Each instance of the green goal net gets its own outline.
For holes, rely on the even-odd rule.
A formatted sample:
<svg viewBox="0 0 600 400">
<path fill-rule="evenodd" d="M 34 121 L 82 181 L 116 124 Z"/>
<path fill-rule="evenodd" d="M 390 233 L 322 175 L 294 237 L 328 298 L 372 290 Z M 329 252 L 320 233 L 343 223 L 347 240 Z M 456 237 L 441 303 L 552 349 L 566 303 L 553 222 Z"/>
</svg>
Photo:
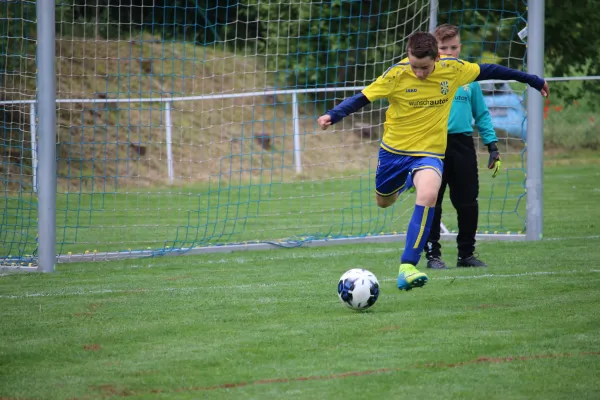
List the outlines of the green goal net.
<svg viewBox="0 0 600 400">
<path fill-rule="evenodd" d="M 374 175 L 386 104 L 378 101 L 327 131 L 318 130 L 316 118 L 344 98 L 355 93 L 404 56 L 408 34 L 430 29 L 430 4 L 428 0 L 366 2 L 362 1 L 188 0 L 161 1 L 63 0 L 56 2 L 57 168 L 57 251 L 60 261 L 178 253 L 200 248 L 264 243 L 287 248 L 315 241 L 393 236 L 404 233 L 414 202 L 414 195 L 405 193 L 393 208 L 378 209 L 374 200 Z M 0 229 L 0 257 L 7 263 L 35 263 L 37 223 L 35 103 L 36 93 L 36 25 L 35 2 L 0 1 L 0 118 L 0 178 L 2 182 Z M 525 49 L 517 34 L 524 26 L 525 3 L 508 8 L 501 2 L 470 8 L 457 1 L 440 2 L 437 20 L 461 25 L 466 60 L 496 62 L 522 69 Z M 523 119 L 508 122 L 518 129 L 499 127 L 500 143 L 507 167 L 493 182 L 482 169 L 480 231 L 485 232 L 523 232 L 524 223 Z M 486 89 L 491 99 L 507 91 L 518 97 L 524 95 L 521 87 L 488 83 Z M 455 224 L 450 206 L 443 221 L 450 231 Z M 501 115 L 510 106 L 499 104 L 492 111 Z M 487 157 L 481 145 L 482 167 Z"/>
</svg>

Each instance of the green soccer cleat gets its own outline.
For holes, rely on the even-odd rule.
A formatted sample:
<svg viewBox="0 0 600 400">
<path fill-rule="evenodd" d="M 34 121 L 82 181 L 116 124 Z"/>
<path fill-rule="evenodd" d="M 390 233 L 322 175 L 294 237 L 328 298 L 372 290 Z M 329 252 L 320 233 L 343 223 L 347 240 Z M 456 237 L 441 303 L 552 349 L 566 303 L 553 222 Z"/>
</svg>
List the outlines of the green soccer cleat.
<svg viewBox="0 0 600 400">
<path fill-rule="evenodd" d="M 428 278 L 426 274 L 419 271 L 411 264 L 401 264 L 399 269 L 399 273 L 397 281 L 397 286 L 399 290 L 405 290 L 407 291 L 413 288 L 420 287 L 424 286 L 427 282 Z"/>
</svg>

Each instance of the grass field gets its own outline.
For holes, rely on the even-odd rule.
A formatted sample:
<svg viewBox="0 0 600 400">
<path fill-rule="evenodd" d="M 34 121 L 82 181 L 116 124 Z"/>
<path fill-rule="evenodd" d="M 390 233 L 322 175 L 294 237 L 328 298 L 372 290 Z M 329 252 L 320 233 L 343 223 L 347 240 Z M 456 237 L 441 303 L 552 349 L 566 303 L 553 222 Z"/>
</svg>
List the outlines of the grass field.
<svg viewBox="0 0 600 400">
<path fill-rule="evenodd" d="M 600 392 L 600 266 L 600 196 L 598 163 L 563 165 L 559 161 L 545 169 L 544 225 L 545 239 L 539 242 L 479 242 L 478 252 L 491 265 L 489 269 L 432 271 L 427 287 L 403 294 L 394 289 L 401 244 L 371 244 L 167 258 L 153 258 L 102 263 L 60 264 L 52 275 L 20 274 L 0 276 L 0 399 L 98 399 L 128 397 L 134 399 L 278 399 L 355 398 L 482 399 L 597 399 Z M 375 307 L 363 313 L 351 312 L 338 301 L 335 291 L 338 277 L 350 267 L 370 268 L 380 280 L 382 293 Z M 457 255 L 452 242 L 445 243 L 445 260 L 452 263 Z"/>
</svg>

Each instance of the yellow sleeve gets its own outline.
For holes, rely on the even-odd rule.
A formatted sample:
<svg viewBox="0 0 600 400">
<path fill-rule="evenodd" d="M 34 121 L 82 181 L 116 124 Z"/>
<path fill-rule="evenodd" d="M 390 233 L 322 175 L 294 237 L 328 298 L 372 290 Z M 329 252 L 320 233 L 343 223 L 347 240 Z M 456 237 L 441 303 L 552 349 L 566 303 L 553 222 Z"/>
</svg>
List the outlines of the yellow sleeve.
<svg viewBox="0 0 600 400">
<path fill-rule="evenodd" d="M 460 67 L 456 69 L 458 70 L 457 80 L 460 86 L 468 84 L 474 81 L 479 76 L 480 72 L 480 67 L 478 64 L 472 63 L 466 61 L 460 60 Z"/>
<path fill-rule="evenodd" d="M 361 91 L 367 98 L 371 102 L 380 99 L 389 97 L 389 96 L 395 88 L 397 72 L 393 70 L 393 66 L 382 75 L 378 79 Z"/>
</svg>

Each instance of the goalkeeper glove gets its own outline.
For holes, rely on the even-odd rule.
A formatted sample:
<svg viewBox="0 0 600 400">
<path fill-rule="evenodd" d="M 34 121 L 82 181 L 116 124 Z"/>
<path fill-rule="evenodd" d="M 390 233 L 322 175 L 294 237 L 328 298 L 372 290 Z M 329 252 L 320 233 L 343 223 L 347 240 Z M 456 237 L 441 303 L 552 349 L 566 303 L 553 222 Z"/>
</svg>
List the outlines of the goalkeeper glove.
<svg viewBox="0 0 600 400">
<path fill-rule="evenodd" d="M 488 169 L 492 169 L 492 176 L 494 179 L 497 175 L 501 166 L 500 152 L 499 151 L 496 142 L 491 142 L 493 143 L 488 144 L 488 150 L 490 155 L 488 162 Z"/>
</svg>

